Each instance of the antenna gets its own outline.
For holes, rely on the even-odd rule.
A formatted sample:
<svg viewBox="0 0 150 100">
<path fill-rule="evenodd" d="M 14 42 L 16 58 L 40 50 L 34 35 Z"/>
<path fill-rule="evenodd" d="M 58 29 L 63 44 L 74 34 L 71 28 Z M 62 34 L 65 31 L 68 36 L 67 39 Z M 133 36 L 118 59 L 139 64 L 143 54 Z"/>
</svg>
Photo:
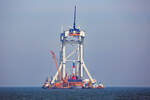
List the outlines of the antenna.
<svg viewBox="0 0 150 100">
<path fill-rule="evenodd" d="M 73 29 L 76 29 L 76 6 L 75 4 L 74 14 L 74 18 Z"/>
</svg>

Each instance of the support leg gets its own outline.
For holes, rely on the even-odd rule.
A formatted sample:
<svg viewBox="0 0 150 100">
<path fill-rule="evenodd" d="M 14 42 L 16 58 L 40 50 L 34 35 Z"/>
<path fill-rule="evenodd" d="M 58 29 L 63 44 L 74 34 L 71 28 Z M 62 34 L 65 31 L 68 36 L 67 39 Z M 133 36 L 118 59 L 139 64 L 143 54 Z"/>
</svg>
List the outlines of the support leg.
<svg viewBox="0 0 150 100">
<path fill-rule="evenodd" d="M 88 76 L 92 83 L 94 83 L 93 79 L 86 66 L 83 60 L 83 65 L 86 72 Z"/>
<path fill-rule="evenodd" d="M 58 70 L 57 71 L 51 83 L 54 83 L 55 80 L 57 80 L 58 74 L 61 70 L 62 68 L 62 63 L 61 63 Z"/>
</svg>

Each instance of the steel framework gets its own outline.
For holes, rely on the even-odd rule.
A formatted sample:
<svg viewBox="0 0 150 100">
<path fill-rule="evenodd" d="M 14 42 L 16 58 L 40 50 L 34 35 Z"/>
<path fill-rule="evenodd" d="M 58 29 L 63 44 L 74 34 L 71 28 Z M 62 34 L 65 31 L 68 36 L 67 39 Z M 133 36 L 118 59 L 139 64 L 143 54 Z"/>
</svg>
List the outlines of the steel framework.
<svg viewBox="0 0 150 100">
<path fill-rule="evenodd" d="M 77 76 L 82 79 L 84 76 L 83 72 L 84 70 L 87 74 L 92 83 L 94 83 L 93 79 L 86 66 L 83 58 L 83 51 L 84 53 L 83 48 L 85 47 L 83 47 L 85 35 L 85 32 L 79 28 L 76 27 L 76 7 L 75 5 L 74 15 L 74 19 L 73 28 L 69 28 L 71 29 L 65 31 L 61 33 L 60 38 L 61 45 L 60 48 L 61 48 L 60 51 L 60 57 L 59 68 L 54 77 L 53 78 L 52 83 L 55 83 L 56 80 L 60 78 L 58 78 L 59 76 L 59 71 L 61 71 L 63 79 L 65 78 L 66 74 L 66 67 L 70 67 L 66 65 L 68 62 L 75 62 L 77 66 L 76 71 L 77 69 L 76 74 Z M 71 48 L 75 48 L 67 55 L 66 50 L 70 49 L 71 50 Z M 67 48 L 68 45 L 70 45 L 70 48 Z M 73 57 L 73 55 L 77 57 L 73 58 L 72 55 Z M 72 59 L 70 58 L 72 57 Z"/>
</svg>

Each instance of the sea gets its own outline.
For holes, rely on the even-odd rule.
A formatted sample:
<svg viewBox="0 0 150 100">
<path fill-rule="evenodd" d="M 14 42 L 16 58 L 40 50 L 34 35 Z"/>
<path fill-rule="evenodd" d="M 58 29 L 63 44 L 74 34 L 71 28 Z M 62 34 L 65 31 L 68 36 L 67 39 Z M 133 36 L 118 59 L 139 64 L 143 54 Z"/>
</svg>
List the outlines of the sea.
<svg viewBox="0 0 150 100">
<path fill-rule="evenodd" d="M 107 87 L 103 89 L 43 89 L 39 87 L 0 87 L 0 100 L 150 100 L 150 87 Z"/>
</svg>

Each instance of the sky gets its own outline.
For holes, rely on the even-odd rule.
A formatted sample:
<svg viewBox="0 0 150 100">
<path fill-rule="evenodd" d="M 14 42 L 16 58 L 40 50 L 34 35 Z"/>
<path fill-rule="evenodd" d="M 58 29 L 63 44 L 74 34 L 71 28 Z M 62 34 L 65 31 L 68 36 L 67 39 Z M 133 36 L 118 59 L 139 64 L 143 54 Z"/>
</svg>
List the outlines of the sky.
<svg viewBox="0 0 150 100">
<path fill-rule="evenodd" d="M 150 44 L 150 1 L 148 0 L 78 0 L 77 2 L 74 0 L 0 0 L 0 86 L 41 86 L 47 76 L 51 76 L 55 74 L 56 70 L 55 64 L 50 54 L 50 50 L 54 50 L 58 58 L 59 54 L 59 36 L 61 32 L 61 27 L 64 26 L 64 27 L 72 26 L 73 22 L 73 15 L 74 5 L 77 4 L 77 25 L 81 27 L 86 33 L 84 48 L 84 59 L 87 67 L 93 78 L 95 78 L 99 81 L 103 82 L 105 86 L 150 86 Z"/>
</svg>

